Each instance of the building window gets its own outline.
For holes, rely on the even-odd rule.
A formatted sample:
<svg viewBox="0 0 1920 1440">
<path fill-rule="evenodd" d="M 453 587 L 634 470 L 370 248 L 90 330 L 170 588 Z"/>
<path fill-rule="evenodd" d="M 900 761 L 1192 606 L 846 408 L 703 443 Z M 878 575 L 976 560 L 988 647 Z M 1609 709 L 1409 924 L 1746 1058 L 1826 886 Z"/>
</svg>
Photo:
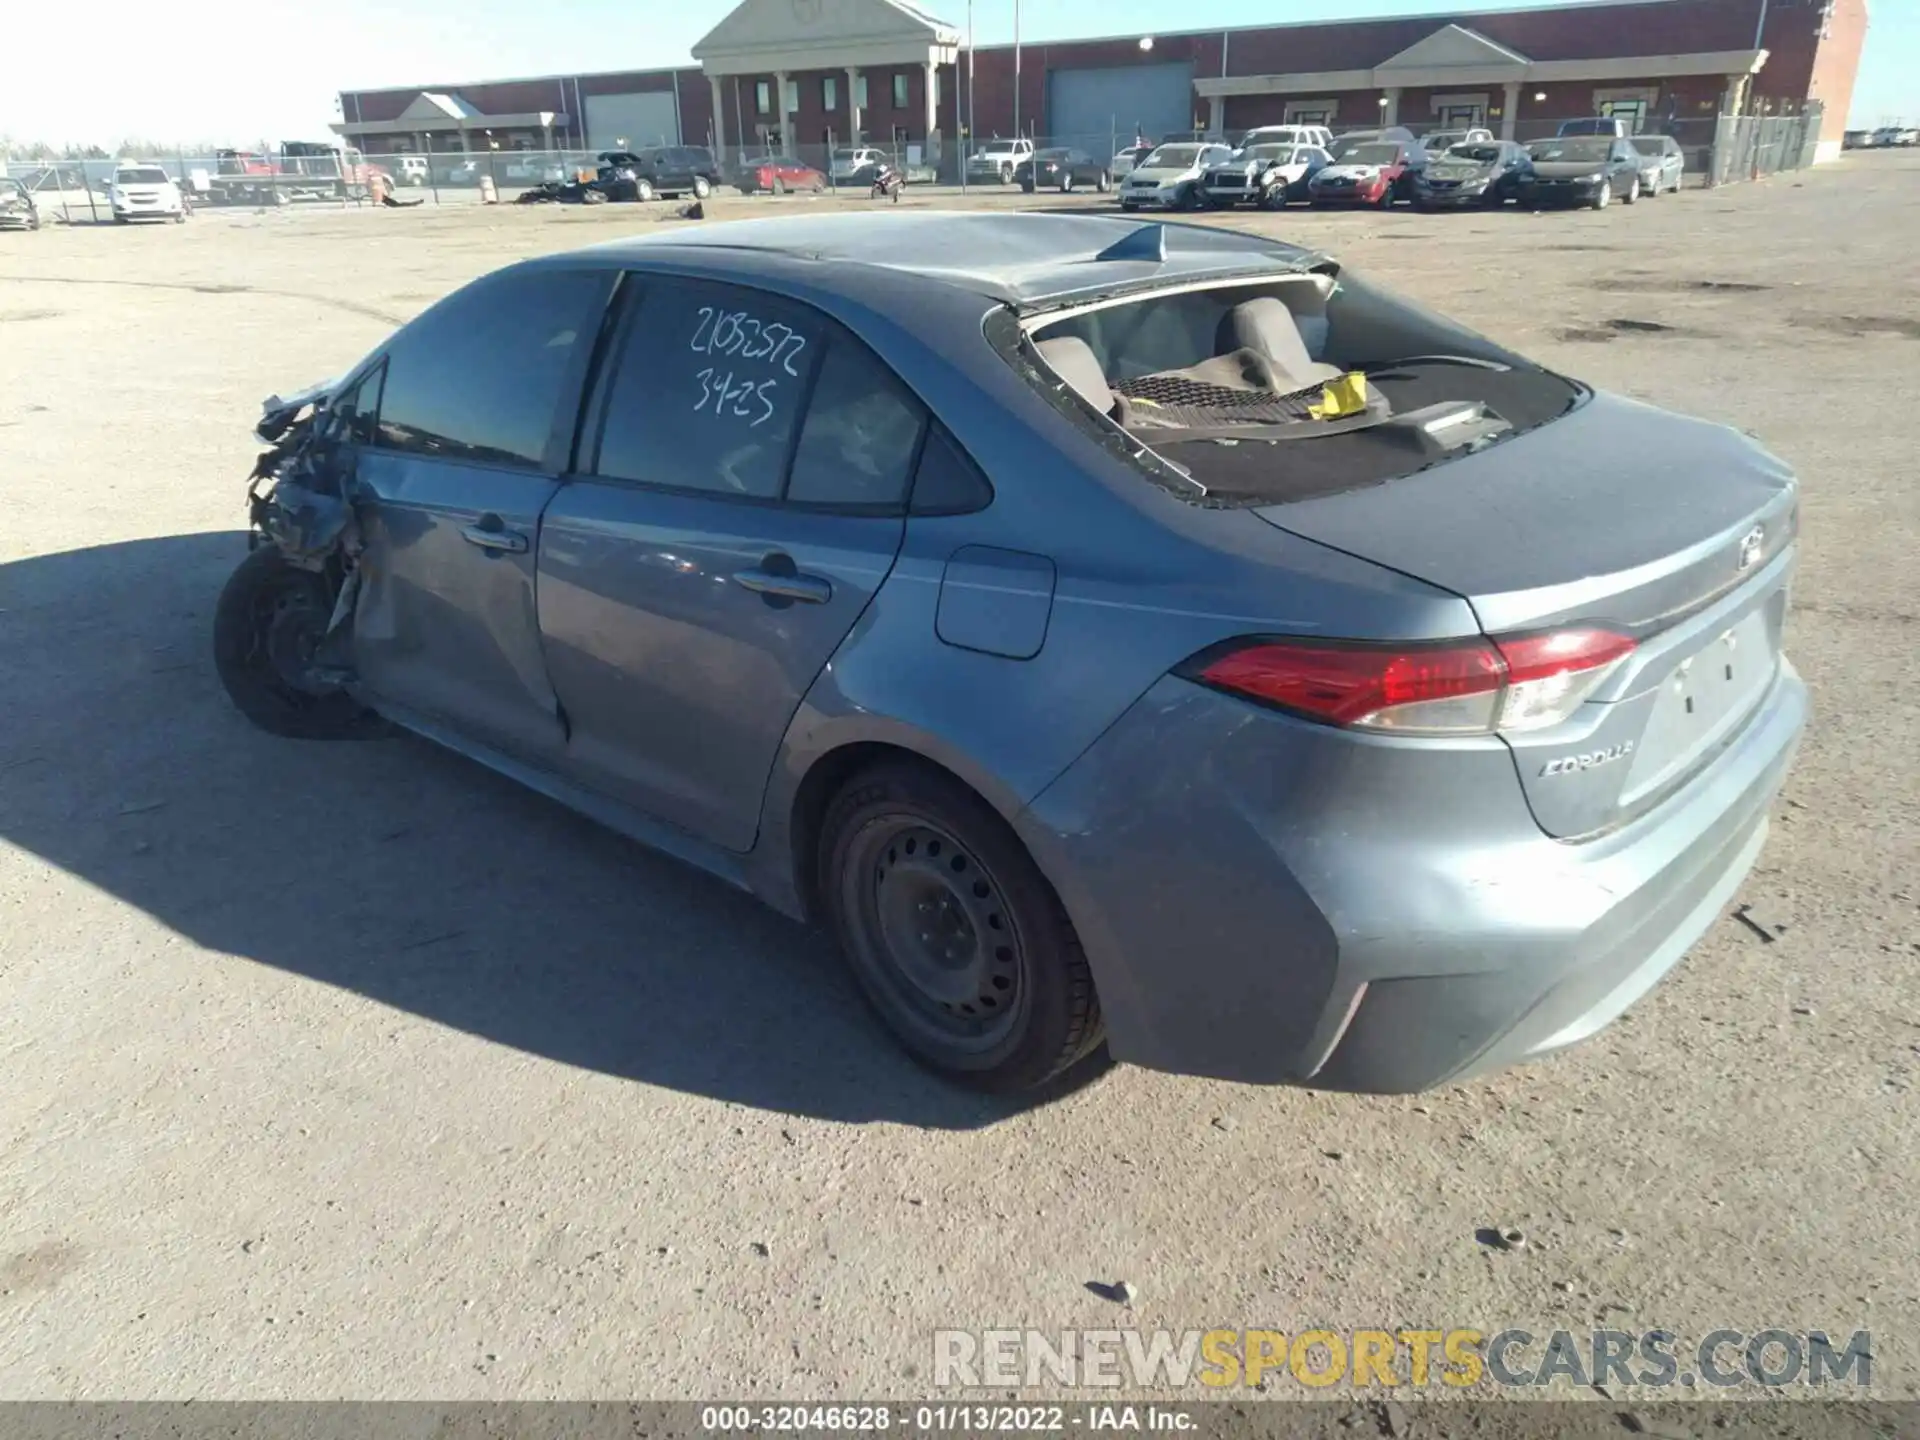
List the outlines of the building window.
<svg viewBox="0 0 1920 1440">
<path fill-rule="evenodd" d="M 765 115 L 772 113 L 772 86 L 770 82 L 763 80 L 755 82 L 755 108 L 756 114 Z"/>
<path fill-rule="evenodd" d="M 869 107 L 868 88 L 868 80 L 866 75 L 863 73 L 855 77 L 854 86 L 854 105 L 863 111 Z"/>
<path fill-rule="evenodd" d="M 892 104 L 894 109 L 901 110 L 908 108 L 910 101 L 910 76 L 906 71 L 896 71 L 892 77 Z"/>
<path fill-rule="evenodd" d="M 799 82 L 795 80 L 789 80 L 786 85 L 784 94 L 785 106 L 783 114 L 792 114 L 798 112 L 800 108 L 800 97 Z"/>
<path fill-rule="evenodd" d="M 941 82 L 941 74 L 937 69 L 929 73 L 929 80 L 931 87 L 931 104 L 936 107 L 940 104 L 942 87 Z"/>
<path fill-rule="evenodd" d="M 1324 125 L 1331 124 L 1338 108 L 1338 102 L 1332 99 L 1316 99 L 1312 100 L 1286 102 L 1283 117 L 1284 123 Z"/>
<path fill-rule="evenodd" d="M 829 112 L 837 110 L 838 106 L 838 93 L 837 76 L 826 76 L 821 79 L 821 99 L 823 109 Z"/>
<path fill-rule="evenodd" d="M 1627 120 L 1629 133 L 1639 133 L 1644 127 L 1647 116 L 1657 103 L 1659 96 L 1658 87 L 1631 87 L 1627 88 L 1595 90 L 1594 94 L 1595 108 L 1594 113 Z"/>
</svg>

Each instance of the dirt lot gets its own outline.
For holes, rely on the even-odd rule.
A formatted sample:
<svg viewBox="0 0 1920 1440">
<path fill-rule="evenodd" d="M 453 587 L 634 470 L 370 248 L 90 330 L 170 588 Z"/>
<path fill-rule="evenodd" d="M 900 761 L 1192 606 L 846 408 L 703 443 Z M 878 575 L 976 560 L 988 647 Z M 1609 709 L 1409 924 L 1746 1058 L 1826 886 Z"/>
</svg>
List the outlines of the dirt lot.
<svg viewBox="0 0 1920 1440">
<path fill-rule="evenodd" d="M 1571 1056 L 1421 1098 L 1369 1099 L 1219 1085 L 1120 1068 L 1038 1106 L 995 1105 L 946 1090 L 901 1060 L 863 1011 L 827 945 L 727 891 L 417 741 L 303 747 L 251 731 L 220 695 L 208 657 L 211 602 L 240 549 L 248 427 L 264 394 L 336 372 L 445 290 L 504 261 L 654 224 L 631 207 L 201 216 L 181 228 L 60 227 L 0 238 L 0 1396 L 226 1397 L 878 1396 L 926 1392 L 935 1327 L 1390 1325 L 1873 1330 L 1876 1392 L 1920 1396 L 1920 1001 L 1914 990 L 1920 783 L 1914 578 L 1920 547 L 1910 416 L 1920 372 L 1920 159 L 1872 154 L 1805 176 L 1574 215 L 1308 215 L 1243 219 L 1311 242 L 1588 381 L 1753 430 L 1803 473 L 1805 541 L 1789 648 L 1813 687 L 1817 717 L 1745 900 L 1772 940 L 1729 917 L 1628 1020 Z M 1475 1230 L 1509 1223 L 1534 1237 L 1525 1254 L 1496 1255 Z M 1086 1287 L 1124 1278 L 1141 1291 L 1131 1315 Z"/>
</svg>

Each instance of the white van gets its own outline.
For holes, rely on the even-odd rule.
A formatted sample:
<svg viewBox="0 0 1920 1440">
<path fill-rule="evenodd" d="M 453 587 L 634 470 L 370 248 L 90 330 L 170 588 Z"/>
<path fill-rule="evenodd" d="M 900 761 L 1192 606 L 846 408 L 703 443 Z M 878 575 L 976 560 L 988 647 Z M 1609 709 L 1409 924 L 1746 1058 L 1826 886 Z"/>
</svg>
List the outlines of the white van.
<svg viewBox="0 0 1920 1440">
<path fill-rule="evenodd" d="M 1237 148 L 1242 151 L 1256 145 L 1274 145 L 1307 146 L 1328 150 L 1331 146 L 1332 130 L 1326 126 L 1302 124 L 1286 124 L 1258 127 L 1249 131 L 1240 138 Z"/>
</svg>

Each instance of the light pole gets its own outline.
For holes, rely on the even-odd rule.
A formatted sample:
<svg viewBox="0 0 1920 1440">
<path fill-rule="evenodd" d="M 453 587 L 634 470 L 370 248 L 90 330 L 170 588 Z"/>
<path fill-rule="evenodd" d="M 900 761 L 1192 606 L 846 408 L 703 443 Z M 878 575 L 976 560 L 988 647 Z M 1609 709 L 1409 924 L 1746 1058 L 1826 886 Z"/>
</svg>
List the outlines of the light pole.
<svg viewBox="0 0 1920 1440">
<path fill-rule="evenodd" d="M 1013 129 L 1016 139 L 1021 135 L 1020 114 L 1021 86 L 1020 9 L 1019 0 L 1013 0 L 1013 23 L 1014 45 L 1013 55 L 1014 77 L 1013 108 Z"/>
</svg>

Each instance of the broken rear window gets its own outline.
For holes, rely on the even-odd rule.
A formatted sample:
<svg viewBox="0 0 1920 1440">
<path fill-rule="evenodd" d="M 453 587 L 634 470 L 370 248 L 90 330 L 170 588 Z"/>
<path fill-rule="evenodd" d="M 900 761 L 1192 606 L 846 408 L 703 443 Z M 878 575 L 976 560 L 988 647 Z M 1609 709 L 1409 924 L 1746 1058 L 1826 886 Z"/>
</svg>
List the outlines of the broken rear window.
<svg viewBox="0 0 1920 1440">
<path fill-rule="evenodd" d="M 1343 271 L 1339 278 L 1311 273 L 1137 296 L 1025 321 L 1025 342 L 1004 345 L 1063 410 L 1136 456 L 1143 446 L 1157 463 L 1146 468 L 1171 489 L 1225 503 L 1266 503 L 1307 498 L 1392 480 L 1548 423 L 1571 409 L 1585 393 L 1579 386 L 1453 322 Z"/>
</svg>

